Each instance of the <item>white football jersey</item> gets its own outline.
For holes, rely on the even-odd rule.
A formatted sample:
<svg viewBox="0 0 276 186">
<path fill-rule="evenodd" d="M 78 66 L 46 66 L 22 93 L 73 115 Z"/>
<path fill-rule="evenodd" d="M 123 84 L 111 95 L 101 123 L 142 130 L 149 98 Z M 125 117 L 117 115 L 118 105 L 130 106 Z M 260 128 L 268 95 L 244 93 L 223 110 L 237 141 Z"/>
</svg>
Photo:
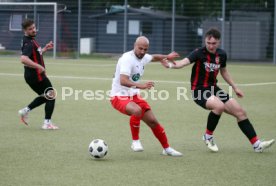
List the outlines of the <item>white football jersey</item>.
<svg viewBox="0 0 276 186">
<path fill-rule="evenodd" d="M 137 58 L 133 50 L 123 54 L 118 61 L 116 68 L 116 71 L 113 78 L 111 94 L 110 95 L 111 97 L 116 96 L 131 96 L 135 95 L 139 93 L 139 89 L 138 89 L 134 87 L 130 88 L 125 86 L 120 85 L 120 76 L 121 74 L 129 76 L 129 80 L 130 80 L 137 83 L 141 78 L 144 72 L 144 66 L 149 63 L 152 59 L 152 55 L 146 54 L 145 55 L 142 59 Z"/>
</svg>

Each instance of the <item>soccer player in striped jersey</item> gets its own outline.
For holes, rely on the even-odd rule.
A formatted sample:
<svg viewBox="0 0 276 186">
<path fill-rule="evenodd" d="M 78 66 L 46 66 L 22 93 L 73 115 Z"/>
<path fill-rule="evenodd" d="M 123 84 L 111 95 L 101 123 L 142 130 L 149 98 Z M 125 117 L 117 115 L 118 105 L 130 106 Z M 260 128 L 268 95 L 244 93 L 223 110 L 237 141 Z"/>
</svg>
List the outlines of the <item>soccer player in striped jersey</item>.
<svg viewBox="0 0 276 186">
<path fill-rule="evenodd" d="M 51 117 L 54 110 L 56 93 L 50 81 L 47 77 L 45 71 L 45 66 L 43 58 L 43 53 L 53 48 L 53 44 L 54 43 L 50 42 L 42 49 L 35 39 L 37 33 L 35 25 L 33 20 L 26 19 L 22 24 L 22 26 L 24 33 L 22 44 L 22 50 L 21 61 L 24 66 L 24 77 L 26 82 L 34 92 L 36 92 L 38 95 L 29 105 L 19 111 L 19 113 L 21 120 L 24 124 L 28 125 L 27 119 L 28 117 L 28 113 L 35 108 L 45 103 L 45 117 L 44 122 L 41 129 L 50 130 L 54 130 L 59 128 L 53 124 L 51 120 Z"/>
<path fill-rule="evenodd" d="M 132 137 L 132 143 L 131 148 L 136 152 L 143 151 L 143 147 L 139 138 L 140 120 L 144 121 L 151 129 L 156 138 L 158 139 L 161 144 L 163 148 L 162 154 L 172 156 L 182 156 L 182 154 L 171 147 L 170 146 L 164 129 L 158 121 L 155 116 L 151 108 L 147 102 L 139 95 L 140 89 L 150 89 L 154 86 L 154 82 L 149 81 L 145 83 L 140 83 L 140 80 L 144 73 L 144 69 L 146 65 L 152 61 L 161 61 L 164 57 L 172 60 L 176 57 L 178 57 L 177 53 L 173 52 L 168 55 L 163 55 L 159 54 L 151 55 L 147 53 L 149 46 L 149 41 L 145 36 L 141 36 L 136 39 L 134 46 L 134 49 L 130 51 L 123 54 L 118 61 L 115 74 L 113 80 L 112 84 L 111 97 L 111 103 L 114 108 L 123 114 L 130 116 L 130 125 Z"/>
<path fill-rule="evenodd" d="M 252 145 L 255 152 L 263 152 L 263 150 L 271 146 L 275 141 L 274 139 L 267 141 L 260 141 L 252 125 L 247 116 L 246 112 L 234 98 L 232 98 L 217 85 L 217 76 L 219 72 L 224 80 L 231 86 L 238 97 L 241 98 L 244 96 L 243 92 L 237 87 L 226 67 L 227 55 L 225 51 L 219 48 L 221 34 L 217 29 L 211 28 L 205 35 L 205 46 L 202 47 L 195 50 L 182 60 L 177 62 L 171 63 L 167 60 L 163 60 L 162 63 L 166 68 L 179 69 L 192 63 L 194 63 L 191 75 L 191 88 L 193 97 L 196 104 L 210 111 L 207 121 L 206 133 L 203 135 L 203 139 L 207 146 L 212 151 L 217 152 L 218 148 L 214 141 L 213 135 L 222 113 L 224 112 L 233 116 L 237 119 L 238 126 L 247 137 Z"/>
</svg>

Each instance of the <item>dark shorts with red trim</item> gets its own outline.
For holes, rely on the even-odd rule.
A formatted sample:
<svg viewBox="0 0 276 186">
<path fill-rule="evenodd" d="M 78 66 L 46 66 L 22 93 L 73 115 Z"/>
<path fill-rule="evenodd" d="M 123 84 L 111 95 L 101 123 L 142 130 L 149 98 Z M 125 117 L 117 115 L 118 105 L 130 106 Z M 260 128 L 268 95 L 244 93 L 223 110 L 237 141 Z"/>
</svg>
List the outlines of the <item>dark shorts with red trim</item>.
<svg viewBox="0 0 276 186">
<path fill-rule="evenodd" d="M 37 82 L 29 81 L 26 80 L 26 82 L 31 88 L 31 89 L 39 95 L 43 95 L 44 97 L 44 94 L 48 92 L 49 90 L 53 90 L 53 89 L 52 85 L 50 81 L 47 77 L 45 78 L 41 81 Z"/>
<path fill-rule="evenodd" d="M 200 88 L 193 90 L 192 91 L 193 100 L 194 100 L 196 104 L 197 104 L 205 109 L 207 109 L 206 107 L 206 103 L 209 97 L 212 97 L 210 96 L 214 95 L 220 99 L 223 103 L 226 103 L 230 98 L 229 94 L 227 93 L 223 90 L 217 86 L 212 86 L 210 87 L 204 88 Z"/>
<path fill-rule="evenodd" d="M 132 96 L 116 96 L 112 97 L 110 101 L 113 107 L 120 112 L 127 115 L 129 114 L 126 111 L 126 107 L 128 103 L 133 102 L 137 104 L 142 110 L 142 113 L 144 113 L 149 110 L 151 110 L 151 108 L 147 102 L 141 97 L 139 95 L 136 95 Z"/>
</svg>

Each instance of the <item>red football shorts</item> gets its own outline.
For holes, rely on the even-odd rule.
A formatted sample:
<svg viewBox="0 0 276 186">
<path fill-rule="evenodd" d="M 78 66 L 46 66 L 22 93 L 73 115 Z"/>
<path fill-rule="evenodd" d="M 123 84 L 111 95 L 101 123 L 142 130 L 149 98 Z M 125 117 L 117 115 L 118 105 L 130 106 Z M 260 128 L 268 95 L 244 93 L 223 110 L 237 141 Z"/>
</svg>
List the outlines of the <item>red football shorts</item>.
<svg viewBox="0 0 276 186">
<path fill-rule="evenodd" d="M 140 106 L 143 112 L 143 113 L 151 109 L 149 105 L 143 98 L 138 95 L 133 95 L 135 96 L 116 96 L 112 97 L 110 101 L 111 101 L 112 106 L 117 110 L 122 113 L 128 115 L 126 111 L 126 107 L 128 103 L 133 102 Z"/>
</svg>

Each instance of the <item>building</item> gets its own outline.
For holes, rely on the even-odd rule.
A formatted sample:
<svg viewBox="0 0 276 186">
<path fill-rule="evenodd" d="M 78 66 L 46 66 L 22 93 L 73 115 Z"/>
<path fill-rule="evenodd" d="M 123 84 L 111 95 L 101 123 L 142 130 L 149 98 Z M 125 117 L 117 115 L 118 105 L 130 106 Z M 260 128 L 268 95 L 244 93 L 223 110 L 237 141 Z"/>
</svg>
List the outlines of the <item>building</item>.
<svg viewBox="0 0 276 186">
<path fill-rule="evenodd" d="M 150 53 L 167 53 L 171 51 L 172 31 L 172 14 L 162 11 L 154 10 L 147 8 L 139 8 L 141 9 L 127 7 L 127 12 L 127 50 L 133 49 L 133 43 L 138 36 L 143 35 L 149 38 L 150 42 Z M 94 38 L 95 52 L 104 53 L 119 53 L 123 52 L 124 44 L 124 6 L 112 6 L 110 10 L 105 13 L 93 15 L 89 16 L 88 22 L 83 22 L 82 33 L 82 37 Z M 190 18 L 182 16 L 175 16 L 175 50 L 184 53 L 190 52 L 197 43 L 192 43 L 187 41 L 194 39 L 196 41 L 196 33 L 193 32 L 190 26 L 191 22 Z"/>
</svg>

